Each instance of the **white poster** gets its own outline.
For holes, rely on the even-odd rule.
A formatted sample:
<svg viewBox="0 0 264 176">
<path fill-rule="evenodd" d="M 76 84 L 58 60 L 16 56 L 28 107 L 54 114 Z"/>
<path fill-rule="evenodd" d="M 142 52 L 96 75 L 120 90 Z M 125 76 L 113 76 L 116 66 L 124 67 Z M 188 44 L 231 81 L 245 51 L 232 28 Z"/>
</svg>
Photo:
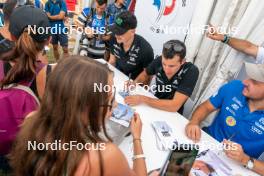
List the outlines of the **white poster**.
<svg viewBox="0 0 264 176">
<path fill-rule="evenodd" d="M 184 41 L 185 38 L 188 32 L 189 24 L 190 24 L 195 6 L 198 0 L 138 0 L 136 4 L 135 14 L 137 18 L 138 22 L 137 33 L 145 38 L 152 45 L 155 55 L 160 55 L 162 50 L 163 43 L 169 40 L 174 39 Z"/>
</svg>

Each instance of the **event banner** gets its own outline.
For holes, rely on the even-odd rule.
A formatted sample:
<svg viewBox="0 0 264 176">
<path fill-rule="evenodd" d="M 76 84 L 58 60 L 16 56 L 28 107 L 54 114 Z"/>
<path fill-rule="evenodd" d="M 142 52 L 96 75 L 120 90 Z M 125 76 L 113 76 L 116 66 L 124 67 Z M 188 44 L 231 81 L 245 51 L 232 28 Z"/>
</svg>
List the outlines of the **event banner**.
<svg viewBox="0 0 264 176">
<path fill-rule="evenodd" d="M 162 50 L 162 44 L 167 41 L 173 39 L 184 41 L 186 37 L 190 31 L 190 24 L 195 7 L 198 0 L 139 0 L 136 4 L 135 14 L 138 20 L 138 25 L 136 33 L 143 36 L 152 46 L 154 50 L 155 55 L 160 55 Z"/>
</svg>

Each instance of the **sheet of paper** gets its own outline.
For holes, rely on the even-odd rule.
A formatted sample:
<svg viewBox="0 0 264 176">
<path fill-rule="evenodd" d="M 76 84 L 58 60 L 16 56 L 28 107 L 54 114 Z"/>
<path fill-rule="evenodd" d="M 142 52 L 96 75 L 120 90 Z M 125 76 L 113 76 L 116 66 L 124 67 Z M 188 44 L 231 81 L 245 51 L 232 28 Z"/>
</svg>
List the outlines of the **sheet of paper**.
<svg viewBox="0 0 264 176">
<path fill-rule="evenodd" d="M 228 165 L 227 163 L 226 163 L 221 159 L 219 157 L 216 153 L 210 150 L 206 150 L 208 151 L 204 151 L 199 154 L 198 155 L 195 162 L 194 161 L 193 167 L 191 170 L 191 174 L 197 176 L 212 176 L 210 175 L 217 176 L 228 176 L 232 175 L 232 170 Z"/>
<path fill-rule="evenodd" d="M 176 141 L 177 143 L 175 136 L 174 136 L 172 128 L 164 121 L 154 121 L 153 123 L 152 121 L 152 126 L 155 132 L 156 137 L 157 145 L 159 149 L 162 148 L 164 150 L 168 150 L 173 147 L 173 144 L 174 146 Z"/>
<path fill-rule="evenodd" d="M 122 96 L 124 98 L 130 95 L 129 94 L 129 93 L 125 91 L 121 91 L 119 92 L 118 92 L 120 96 Z"/>
<path fill-rule="evenodd" d="M 111 120 L 122 125 L 126 127 L 128 127 L 132 118 L 134 114 L 134 110 L 130 107 L 126 105 L 120 103 L 119 102 L 117 106 L 114 110 L 113 108 L 113 113 L 111 118 L 109 119 Z"/>
</svg>

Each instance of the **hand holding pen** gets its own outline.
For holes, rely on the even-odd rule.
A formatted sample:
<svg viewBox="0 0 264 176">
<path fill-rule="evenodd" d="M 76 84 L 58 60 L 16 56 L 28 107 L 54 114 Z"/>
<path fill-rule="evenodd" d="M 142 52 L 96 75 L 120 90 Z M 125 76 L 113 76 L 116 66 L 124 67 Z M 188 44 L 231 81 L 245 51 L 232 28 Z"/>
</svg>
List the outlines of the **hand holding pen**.
<svg viewBox="0 0 264 176">
<path fill-rule="evenodd" d="M 130 72 L 128 81 L 125 82 L 124 88 L 123 92 L 126 92 L 129 96 L 131 88 L 133 88 L 132 91 L 136 86 L 135 82 L 133 82 L 131 78 L 131 74 Z"/>
<path fill-rule="evenodd" d="M 231 148 L 229 147 L 233 147 L 229 145 L 234 143 L 230 141 L 236 136 L 237 132 L 234 132 L 228 139 L 224 139 L 221 143 L 223 148 L 222 152 L 225 152 L 227 150 Z M 220 154 L 221 152 L 217 153 Z"/>
<path fill-rule="evenodd" d="M 225 153 L 227 157 L 228 157 L 242 164 L 242 165 L 246 165 L 247 163 L 250 159 L 250 157 L 244 152 L 243 148 L 240 144 L 232 142 L 228 140 L 224 140 L 223 143 L 228 146 L 231 146 L 223 151 L 225 152 Z"/>
</svg>

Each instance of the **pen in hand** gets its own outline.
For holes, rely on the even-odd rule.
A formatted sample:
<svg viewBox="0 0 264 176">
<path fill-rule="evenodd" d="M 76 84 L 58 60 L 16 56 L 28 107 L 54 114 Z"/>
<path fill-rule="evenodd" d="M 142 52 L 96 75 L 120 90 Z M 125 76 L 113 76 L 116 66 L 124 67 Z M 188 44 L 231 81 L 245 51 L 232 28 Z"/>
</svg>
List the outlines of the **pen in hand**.
<svg viewBox="0 0 264 176">
<path fill-rule="evenodd" d="M 233 138 L 234 138 L 236 134 L 236 132 L 235 132 L 226 140 L 231 141 L 232 139 Z"/>
<path fill-rule="evenodd" d="M 230 141 L 236 136 L 237 132 L 235 132 L 226 140 L 229 141 Z M 223 148 L 222 153 L 225 149 L 226 150 L 227 147 L 222 143 L 224 142 L 221 142 Z M 220 154 L 222 152 L 217 153 Z"/>
</svg>

